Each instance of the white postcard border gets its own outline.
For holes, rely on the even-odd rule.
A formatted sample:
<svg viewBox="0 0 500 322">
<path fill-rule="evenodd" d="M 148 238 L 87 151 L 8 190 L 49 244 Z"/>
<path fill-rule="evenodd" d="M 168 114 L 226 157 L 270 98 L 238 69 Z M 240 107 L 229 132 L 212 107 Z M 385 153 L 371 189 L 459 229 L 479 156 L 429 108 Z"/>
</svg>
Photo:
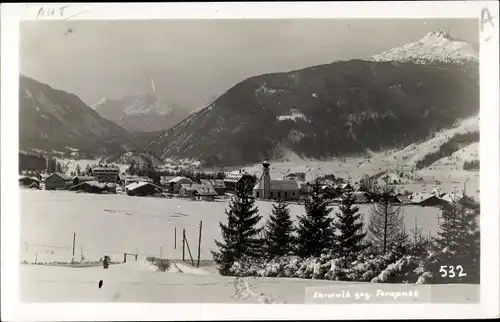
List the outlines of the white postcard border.
<svg viewBox="0 0 500 322">
<path fill-rule="evenodd" d="M 405 318 L 469 318 L 498 316 L 499 308 L 499 179 L 499 157 L 498 56 L 498 15 L 498 1 L 472 1 L 466 2 L 437 1 L 433 2 L 357 2 L 229 3 L 190 3 L 164 4 L 155 3 L 71 4 L 62 16 L 43 16 L 40 20 L 86 19 L 177 19 L 292 18 L 480 18 L 482 9 L 486 7 L 493 16 L 494 32 L 487 22 L 491 38 L 481 37 L 480 57 L 481 97 L 480 123 L 481 129 L 480 153 L 481 157 L 480 184 L 482 213 L 481 222 L 481 303 L 477 305 L 429 304 L 393 305 L 364 305 L 362 311 L 351 305 L 279 305 L 177 304 L 124 303 L 118 304 L 97 303 L 87 304 L 25 304 L 19 302 L 19 193 L 17 179 L 18 149 L 19 29 L 19 20 L 36 20 L 42 4 L 2 4 L 1 29 L 1 153 L 1 206 L 1 264 L 2 320 L 79 320 L 165 320 L 238 319 L 244 320 L 271 319 L 376 319 Z M 43 4 L 44 8 L 58 8 L 65 4 Z"/>
</svg>

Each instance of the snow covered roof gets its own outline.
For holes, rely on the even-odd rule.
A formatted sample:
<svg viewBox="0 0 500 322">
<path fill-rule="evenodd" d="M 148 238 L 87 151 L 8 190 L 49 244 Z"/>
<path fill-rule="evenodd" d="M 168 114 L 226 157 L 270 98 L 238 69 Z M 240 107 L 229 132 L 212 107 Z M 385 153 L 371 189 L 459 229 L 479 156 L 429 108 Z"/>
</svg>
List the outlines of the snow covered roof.
<svg viewBox="0 0 500 322">
<path fill-rule="evenodd" d="M 415 193 L 410 196 L 410 200 L 413 202 L 420 202 L 428 199 L 432 197 L 435 197 L 435 195 L 431 193 Z"/>
<path fill-rule="evenodd" d="M 95 180 L 95 178 L 91 176 L 76 176 L 72 179 L 76 179 L 76 178 L 81 181 L 91 181 Z"/>
<path fill-rule="evenodd" d="M 181 184 L 181 189 L 188 190 L 195 190 L 195 189 L 192 184 Z"/>
<path fill-rule="evenodd" d="M 399 202 L 403 204 L 410 203 L 412 201 L 408 196 L 400 195 L 398 196 L 396 196 L 396 198 Z"/>
<path fill-rule="evenodd" d="M 211 185 L 199 184 L 183 184 L 182 183 L 181 188 L 190 191 L 195 191 L 199 194 L 197 195 L 205 196 L 209 196 L 213 195 L 213 196 L 217 195 L 216 191 L 214 189 Z"/>
<path fill-rule="evenodd" d="M 270 190 L 287 191 L 295 191 L 299 189 L 298 183 L 294 180 L 271 180 L 270 185 Z M 261 181 L 255 185 L 253 189 L 256 190 L 262 190 L 263 188 L 263 181 Z"/>
<path fill-rule="evenodd" d="M 104 183 L 99 183 L 98 181 L 94 180 L 92 181 L 85 181 L 78 184 L 70 187 L 70 189 L 74 189 L 78 187 L 87 186 L 95 187 L 100 189 L 104 189 L 106 186 L 106 184 Z"/>
<path fill-rule="evenodd" d="M 227 175 L 224 179 L 224 182 L 228 182 L 233 183 L 239 182 L 242 178 L 246 176 L 250 176 L 249 174 L 244 172 L 243 173 L 239 173 L 239 172 L 237 173 L 231 173 Z"/>
<path fill-rule="evenodd" d="M 211 180 L 201 179 L 200 182 L 205 185 L 210 185 L 215 188 L 225 188 L 225 185 L 223 180 Z"/>
<path fill-rule="evenodd" d="M 194 184 L 193 186 L 196 191 L 197 191 L 198 195 L 205 196 L 213 196 L 217 195 L 217 194 L 213 187 L 209 185 L 198 184 Z"/>
<path fill-rule="evenodd" d="M 149 182 L 139 181 L 141 182 L 135 182 L 130 184 L 125 187 L 127 191 L 128 190 L 134 190 L 138 188 L 146 185 L 150 185 L 155 187 L 155 188 L 163 190 L 164 189 L 160 187 Z"/>
<path fill-rule="evenodd" d="M 160 180 L 164 182 L 169 182 L 173 179 L 177 177 L 174 176 L 160 176 Z"/>
<path fill-rule="evenodd" d="M 46 178 L 48 178 L 54 176 L 58 176 L 65 181 L 72 181 L 73 179 L 69 176 L 65 174 L 61 173 L 53 173 L 51 174 Z"/>
<path fill-rule="evenodd" d="M 463 198 L 463 195 L 461 194 L 449 194 L 447 193 L 442 196 L 439 198 L 451 204 L 452 203 L 457 201 Z"/>
<path fill-rule="evenodd" d="M 153 182 L 153 180 L 152 179 L 148 177 L 138 176 L 127 176 L 125 180 L 128 181 L 136 181 L 149 182 Z"/>
<path fill-rule="evenodd" d="M 99 182 L 95 180 L 93 181 L 87 181 L 81 184 L 84 185 L 88 185 L 104 189 L 106 186 L 106 184 L 104 183 L 99 183 Z"/>
<path fill-rule="evenodd" d="M 186 181 L 192 182 L 192 180 L 188 178 L 182 176 L 178 176 L 174 178 L 169 181 L 171 183 L 177 183 L 182 180 L 185 181 Z"/>
<path fill-rule="evenodd" d="M 19 180 L 23 180 L 28 179 L 38 182 L 41 181 L 38 178 L 29 176 L 21 175 L 19 176 Z"/>
</svg>

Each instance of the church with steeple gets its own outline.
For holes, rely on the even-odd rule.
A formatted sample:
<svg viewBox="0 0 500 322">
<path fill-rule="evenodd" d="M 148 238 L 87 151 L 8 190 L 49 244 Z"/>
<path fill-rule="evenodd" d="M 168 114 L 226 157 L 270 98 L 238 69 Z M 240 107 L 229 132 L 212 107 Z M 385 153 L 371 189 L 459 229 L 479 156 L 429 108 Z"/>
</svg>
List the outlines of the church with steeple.
<svg viewBox="0 0 500 322">
<path fill-rule="evenodd" d="M 284 199 L 285 200 L 297 200 L 299 197 L 299 188 L 298 183 L 294 180 L 272 180 L 270 173 L 270 164 L 267 160 L 262 163 L 262 174 L 258 183 L 254 186 L 253 190 L 253 194 L 254 198 L 268 200 Z"/>
</svg>

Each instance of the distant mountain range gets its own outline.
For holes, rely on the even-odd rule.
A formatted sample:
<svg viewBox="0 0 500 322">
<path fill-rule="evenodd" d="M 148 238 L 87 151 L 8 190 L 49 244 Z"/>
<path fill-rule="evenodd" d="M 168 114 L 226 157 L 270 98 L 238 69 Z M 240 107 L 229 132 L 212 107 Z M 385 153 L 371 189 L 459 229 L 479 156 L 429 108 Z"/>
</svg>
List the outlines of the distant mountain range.
<svg viewBox="0 0 500 322">
<path fill-rule="evenodd" d="M 66 147 L 78 149 L 99 149 L 103 152 L 121 150 L 120 144 L 129 140 L 130 134 L 127 130 L 112 122 L 105 119 L 89 107 L 79 98 L 75 95 L 56 89 L 25 76 L 21 75 L 19 79 L 19 121 L 20 149 L 35 148 L 44 150 L 59 149 Z"/>
<path fill-rule="evenodd" d="M 163 158 L 199 159 L 205 166 L 223 165 L 228 166 L 249 164 L 268 159 L 280 159 L 291 153 L 305 158 L 325 158 L 387 149 L 419 141 L 437 131 L 455 125 L 458 120 L 477 114 L 479 110 L 479 75 L 477 54 L 469 44 L 455 39 L 446 33 L 438 31 L 427 34 L 417 42 L 389 50 L 368 60 L 341 61 L 284 73 L 265 74 L 249 78 L 235 85 L 205 108 L 188 115 L 190 111 L 164 99 L 159 99 L 151 95 L 128 96 L 120 100 L 103 100 L 92 109 L 75 96 L 23 76 L 20 77 L 20 127 L 21 147 L 54 148 L 67 146 L 80 149 L 91 149 L 117 157 L 131 151 L 152 153 Z"/>
<path fill-rule="evenodd" d="M 160 100 L 152 94 L 146 94 L 142 95 L 128 95 L 119 100 L 111 99 L 103 99 L 93 106 L 94 110 L 98 112 L 103 117 L 118 124 L 129 131 L 136 131 L 151 132 L 161 130 L 165 130 L 170 128 L 188 116 L 191 112 L 186 108 L 181 106 L 176 103 L 165 98 Z"/>
<path fill-rule="evenodd" d="M 292 152 L 300 157 L 324 158 L 349 154 L 362 154 L 368 149 L 375 151 L 417 141 L 440 129 L 452 126 L 457 120 L 479 113 L 479 81 L 477 57 L 470 53 L 470 48 L 440 32 L 428 33 L 419 43 L 423 46 L 409 45 L 387 51 L 371 61 L 356 60 L 342 61 L 285 73 L 267 74 L 249 78 L 231 88 L 211 105 L 189 117 L 148 144 L 147 148 L 164 157 L 179 157 L 200 160 L 206 165 L 238 165 L 258 162 L 266 158 L 279 159 Z M 450 48 L 456 48 L 452 56 Z"/>
</svg>

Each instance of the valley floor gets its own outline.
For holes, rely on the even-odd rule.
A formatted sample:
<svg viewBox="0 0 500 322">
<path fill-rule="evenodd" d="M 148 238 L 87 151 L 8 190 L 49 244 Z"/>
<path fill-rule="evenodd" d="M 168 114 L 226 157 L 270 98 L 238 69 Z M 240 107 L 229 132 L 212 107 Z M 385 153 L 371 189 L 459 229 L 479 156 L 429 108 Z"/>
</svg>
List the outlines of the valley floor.
<svg viewBox="0 0 500 322">
<path fill-rule="evenodd" d="M 53 191 L 21 189 L 20 248 L 21 261 L 41 263 L 58 261 L 69 262 L 73 256 L 73 234 L 75 234 L 75 259 L 79 261 L 82 256 L 89 261 L 95 261 L 107 254 L 114 261 L 123 261 L 123 253 L 138 253 L 140 257 L 152 256 L 173 259 L 182 259 L 182 232 L 186 230 L 185 258 L 190 259 L 189 252 L 195 261 L 198 253 L 199 223 L 203 221 L 200 255 L 201 260 L 212 260 L 210 249 L 215 249 L 215 239 L 222 240 L 219 222 L 226 222 L 225 210 L 228 206 L 229 200 L 212 202 L 150 197 L 134 197 L 123 195 L 78 193 L 67 191 Z M 440 210 L 432 207 L 404 206 L 405 228 L 410 229 L 416 225 L 422 228 L 424 234 L 435 234 L 438 224 Z M 264 224 L 272 210 L 272 202 L 257 201 L 256 204 L 262 217 L 260 224 Z M 292 220 L 304 212 L 304 205 L 290 205 Z M 369 220 L 371 205 L 359 205 L 365 224 Z M 339 209 L 334 205 L 332 215 Z"/>
</svg>

